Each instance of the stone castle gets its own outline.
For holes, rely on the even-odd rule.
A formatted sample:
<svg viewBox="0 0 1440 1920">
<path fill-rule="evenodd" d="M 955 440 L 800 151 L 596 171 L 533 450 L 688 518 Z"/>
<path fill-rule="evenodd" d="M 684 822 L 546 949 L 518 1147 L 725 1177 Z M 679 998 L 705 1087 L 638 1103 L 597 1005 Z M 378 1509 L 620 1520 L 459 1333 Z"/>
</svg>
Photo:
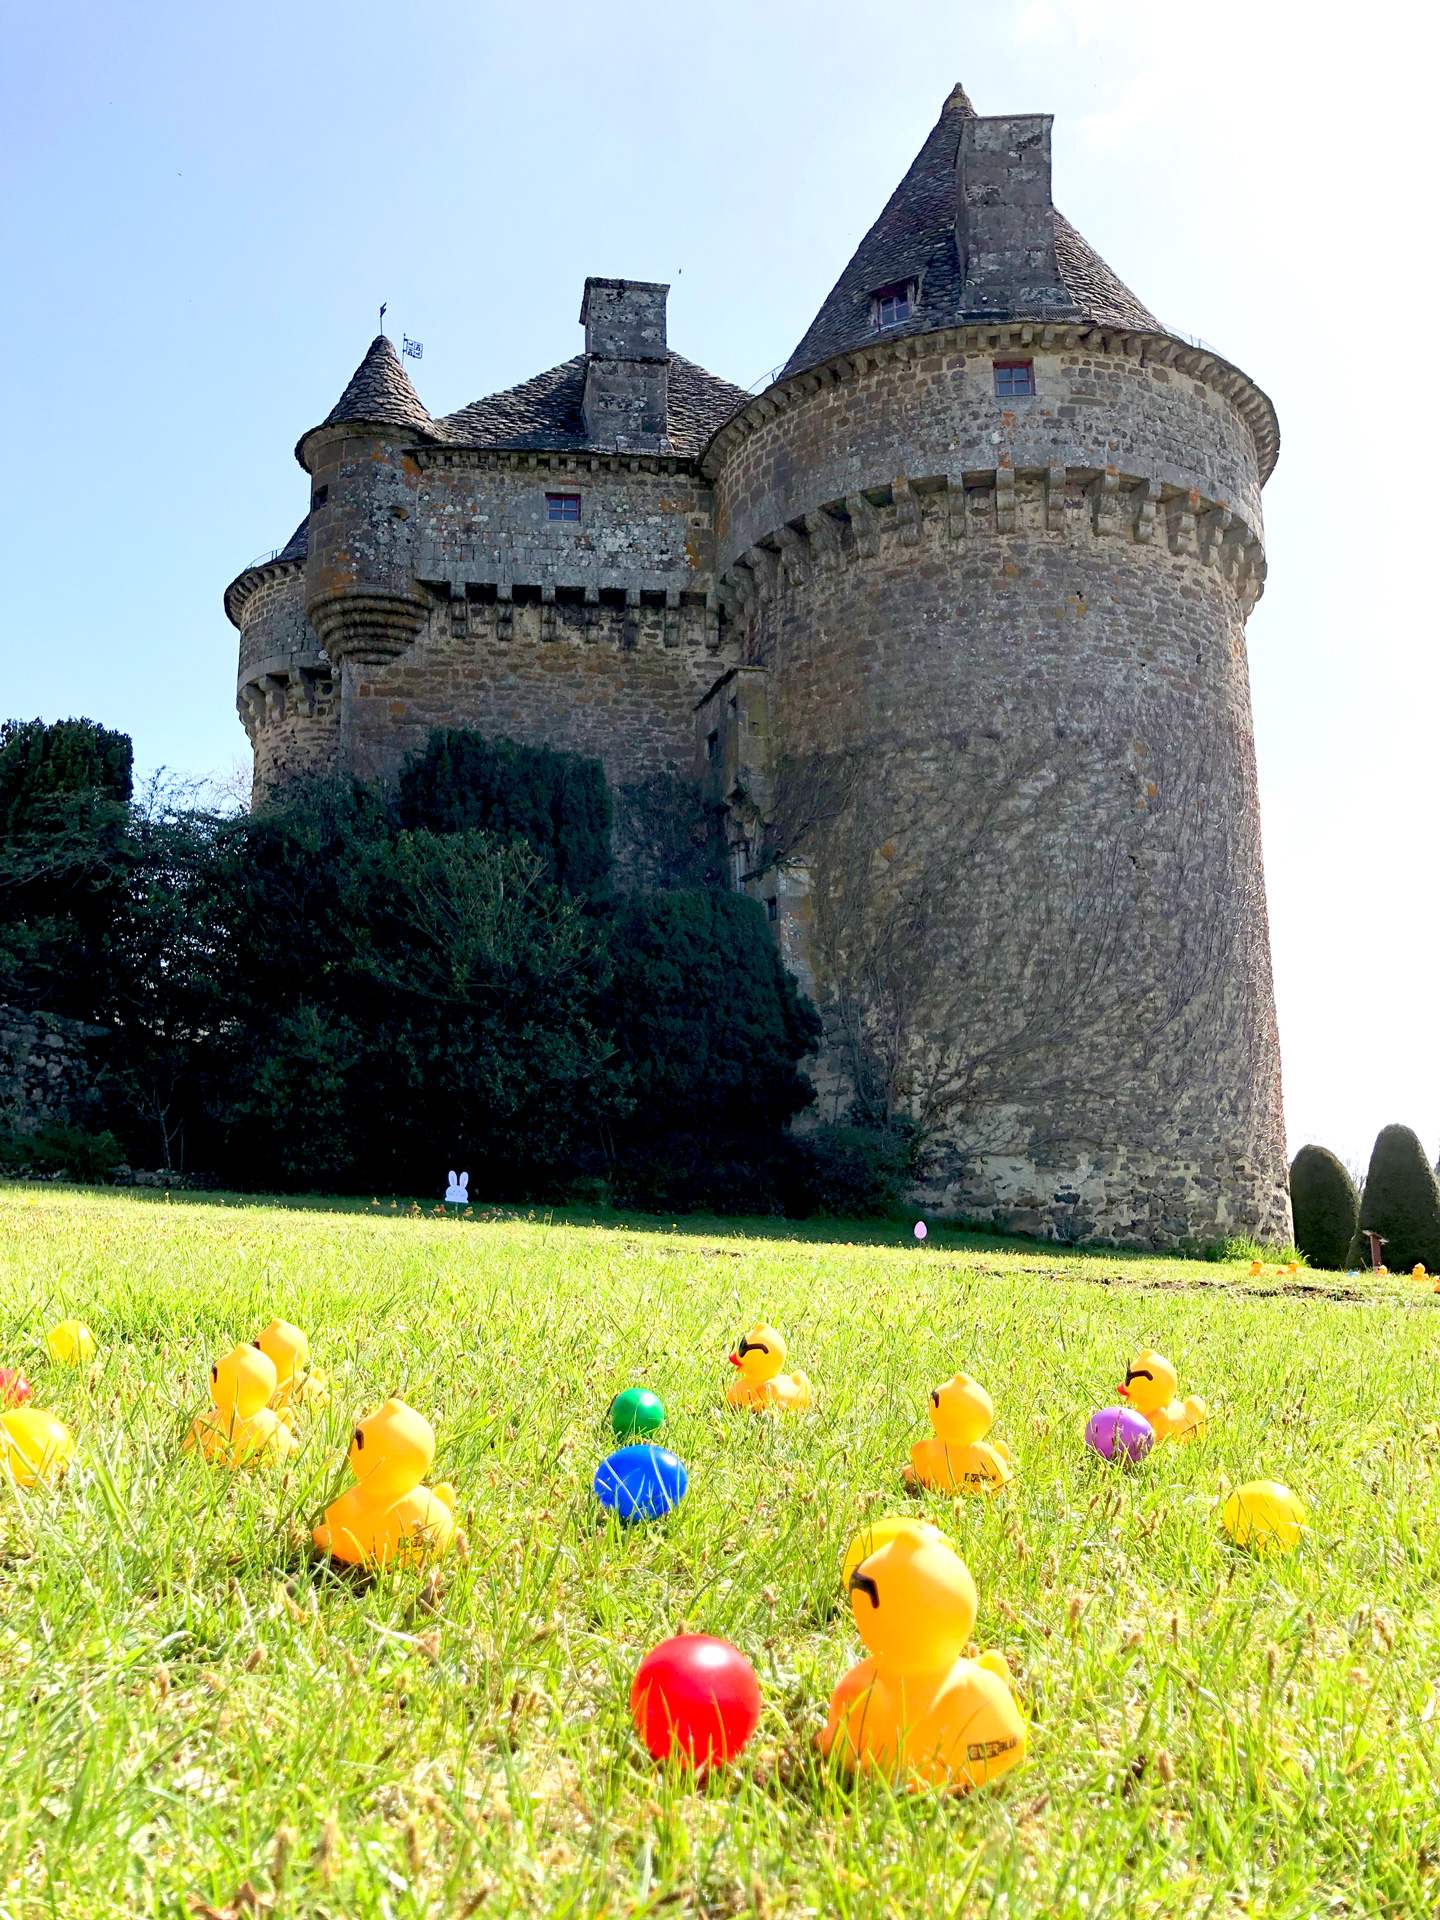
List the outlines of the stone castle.
<svg viewBox="0 0 1440 1920">
<path fill-rule="evenodd" d="M 240 637 L 239 712 L 253 745 L 257 799 L 308 772 L 389 778 L 436 726 L 461 726 L 599 757 L 617 796 L 617 861 L 642 880 L 650 830 L 699 800 L 726 839 L 733 883 L 764 901 L 786 956 L 827 1016 L 820 1113 L 898 1119 L 921 1129 L 926 1204 L 1014 1231 L 1160 1247 L 1230 1236 L 1289 1237 L 1289 1209 L 1244 629 L 1265 580 L 1260 493 L 1279 452 L 1273 406 L 1241 370 L 1158 322 L 1052 205 L 1049 116 L 978 117 L 960 87 L 783 369 L 756 395 L 704 371 L 668 346 L 665 285 L 593 277 L 584 284 L 584 353 L 510 390 L 432 419 L 385 336 L 376 337 L 334 409 L 295 448 L 311 483 L 310 511 L 286 546 L 238 575 L 224 599 Z"/>
</svg>

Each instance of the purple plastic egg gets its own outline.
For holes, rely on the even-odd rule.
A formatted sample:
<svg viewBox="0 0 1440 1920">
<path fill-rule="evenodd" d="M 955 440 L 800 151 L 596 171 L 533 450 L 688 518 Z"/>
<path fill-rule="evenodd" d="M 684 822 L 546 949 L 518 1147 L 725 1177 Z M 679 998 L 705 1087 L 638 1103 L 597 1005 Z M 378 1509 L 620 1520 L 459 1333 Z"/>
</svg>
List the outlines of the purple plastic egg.
<svg viewBox="0 0 1440 1920">
<path fill-rule="evenodd" d="M 1154 1432 L 1148 1420 L 1132 1408 L 1117 1406 L 1099 1410 L 1091 1416 L 1085 1431 L 1085 1444 L 1107 1461 L 1119 1460 L 1131 1464 L 1137 1463 L 1148 1453 L 1154 1442 Z"/>
</svg>

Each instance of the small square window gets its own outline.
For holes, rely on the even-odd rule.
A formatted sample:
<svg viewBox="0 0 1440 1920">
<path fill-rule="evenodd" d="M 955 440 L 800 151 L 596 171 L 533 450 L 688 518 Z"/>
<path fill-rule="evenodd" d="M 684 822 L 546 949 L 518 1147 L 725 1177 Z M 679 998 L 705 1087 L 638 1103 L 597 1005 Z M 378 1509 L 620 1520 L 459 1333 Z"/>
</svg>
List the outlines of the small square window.
<svg viewBox="0 0 1440 1920">
<path fill-rule="evenodd" d="M 995 393 L 997 397 L 1005 398 L 1031 396 L 1035 394 L 1033 363 L 1028 361 L 994 362 Z"/>
<path fill-rule="evenodd" d="M 546 493 L 547 521 L 552 522 L 579 524 L 581 517 L 581 496 L 577 494 L 559 493 Z"/>
<path fill-rule="evenodd" d="M 718 730 L 709 733 L 707 737 L 707 759 L 712 762 L 720 759 L 720 736 Z"/>
<path fill-rule="evenodd" d="M 881 290 L 875 297 L 874 322 L 876 328 L 881 330 L 907 322 L 911 316 L 911 285 L 906 283 Z"/>
<path fill-rule="evenodd" d="M 325 504 L 328 499 L 328 484 L 317 488 L 312 494 L 311 507 L 312 512 Z"/>
</svg>

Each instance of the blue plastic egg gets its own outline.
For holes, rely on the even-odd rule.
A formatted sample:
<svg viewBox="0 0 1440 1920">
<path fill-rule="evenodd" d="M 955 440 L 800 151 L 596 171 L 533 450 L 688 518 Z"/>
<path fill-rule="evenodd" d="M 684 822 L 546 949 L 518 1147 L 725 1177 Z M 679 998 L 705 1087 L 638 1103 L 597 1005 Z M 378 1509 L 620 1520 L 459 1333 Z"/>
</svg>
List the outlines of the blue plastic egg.
<svg viewBox="0 0 1440 1920">
<path fill-rule="evenodd" d="M 593 1493 L 602 1505 L 614 1511 L 622 1521 L 657 1518 L 670 1511 L 684 1495 L 689 1481 L 685 1467 L 673 1453 L 655 1446 L 639 1444 L 618 1449 L 603 1461 L 594 1475 Z"/>
</svg>

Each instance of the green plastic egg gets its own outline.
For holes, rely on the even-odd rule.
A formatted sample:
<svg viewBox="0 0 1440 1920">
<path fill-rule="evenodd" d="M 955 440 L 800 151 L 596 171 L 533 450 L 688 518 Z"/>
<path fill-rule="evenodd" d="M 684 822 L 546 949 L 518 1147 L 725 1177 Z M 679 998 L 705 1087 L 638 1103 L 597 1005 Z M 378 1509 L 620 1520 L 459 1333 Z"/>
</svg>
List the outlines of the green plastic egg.
<svg viewBox="0 0 1440 1920">
<path fill-rule="evenodd" d="M 659 1397 L 651 1391 L 632 1387 L 618 1395 L 611 1408 L 611 1421 L 616 1436 L 654 1432 L 664 1423 L 665 1409 Z"/>
</svg>

